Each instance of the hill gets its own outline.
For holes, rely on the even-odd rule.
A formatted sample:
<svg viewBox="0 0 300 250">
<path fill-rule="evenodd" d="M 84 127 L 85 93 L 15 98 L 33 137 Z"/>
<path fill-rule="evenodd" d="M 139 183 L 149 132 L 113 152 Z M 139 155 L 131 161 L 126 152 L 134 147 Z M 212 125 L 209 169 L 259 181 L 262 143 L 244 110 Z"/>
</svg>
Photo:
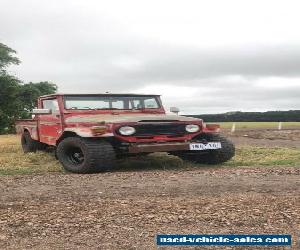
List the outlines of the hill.
<svg viewBox="0 0 300 250">
<path fill-rule="evenodd" d="M 291 110 L 289 111 L 278 111 L 256 112 L 240 112 L 242 111 L 229 112 L 221 114 L 212 114 L 192 115 L 188 115 L 186 116 L 200 118 L 205 120 L 207 122 L 275 122 L 279 121 L 286 122 L 299 122 L 300 120 L 300 110 Z"/>
</svg>

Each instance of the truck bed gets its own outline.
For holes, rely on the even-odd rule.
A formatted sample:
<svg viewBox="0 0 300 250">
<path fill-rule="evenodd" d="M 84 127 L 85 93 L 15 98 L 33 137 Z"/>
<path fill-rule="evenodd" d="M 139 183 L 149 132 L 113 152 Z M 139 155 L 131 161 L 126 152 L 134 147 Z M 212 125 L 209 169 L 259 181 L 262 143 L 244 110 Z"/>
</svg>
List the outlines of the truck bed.
<svg viewBox="0 0 300 250">
<path fill-rule="evenodd" d="M 33 119 L 21 119 L 16 121 L 16 130 L 17 134 L 21 134 L 25 131 L 27 130 L 31 135 L 32 138 L 36 140 L 40 139 L 38 137 L 37 124 L 37 120 Z"/>
</svg>

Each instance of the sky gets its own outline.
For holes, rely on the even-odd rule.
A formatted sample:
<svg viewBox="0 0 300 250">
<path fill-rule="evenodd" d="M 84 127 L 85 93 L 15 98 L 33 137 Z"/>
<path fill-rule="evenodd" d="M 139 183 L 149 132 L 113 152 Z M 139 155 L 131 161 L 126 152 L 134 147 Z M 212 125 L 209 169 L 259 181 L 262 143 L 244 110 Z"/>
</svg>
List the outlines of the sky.
<svg viewBox="0 0 300 250">
<path fill-rule="evenodd" d="M 53 0 L 49 1 L 33 0 L 0 0 L 0 41 L 15 50 L 22 63 L 17 66 L 11 66 L 8 71 L 26 82 L 50 81 L 57 84 L 61 93 L 131 93 L 160 94 L 166 107 L 176 106 L 185 114 L 221 113 L 231 111 L 256 111 L 300 109 L 300 34 L 299 30 L 300 18 L 299 12 L 300 2 L 296 0 L 273 1 L 263 0 L 208 0 L 204 1 L 200 0 L 147 0 Z"/>
</svg>

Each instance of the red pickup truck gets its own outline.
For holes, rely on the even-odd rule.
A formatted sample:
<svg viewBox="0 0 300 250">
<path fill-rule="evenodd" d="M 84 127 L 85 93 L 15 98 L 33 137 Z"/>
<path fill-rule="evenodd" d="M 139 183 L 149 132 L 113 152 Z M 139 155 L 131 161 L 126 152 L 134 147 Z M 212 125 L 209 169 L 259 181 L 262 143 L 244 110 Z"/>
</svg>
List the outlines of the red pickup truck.
<svg viewBox="0 0 300 250">
<path fill-rule="evenodd" d="M 116 159 L 155 152 L 167 152 L 180 158 L 198 163 L 211 164 L 220 164 L 232 158 L 235 152 L 234 145 L 228 140 L 218 134 L 220 127 L 216 124 L 206 124 L 200 119 L 181 116 L 173 114 L 166 114 L 159 95 L 119 94 L 55 94 L 39 97 L 38 102 L 38 108 L 33 110 L 34 118 L 26 120 L 18 120 L 16 124 L 17 133 L 21 134 L 22 147 L 25 153 L 41 150 L 50 146 L 55 147 L 57 158 L 66 170 L 77 173 L 88 173 L 108 170 L 116 164 Z M 180 111 L 176 108 L 171 108 L 172 112 L 176 113 Z"/>
</svg>

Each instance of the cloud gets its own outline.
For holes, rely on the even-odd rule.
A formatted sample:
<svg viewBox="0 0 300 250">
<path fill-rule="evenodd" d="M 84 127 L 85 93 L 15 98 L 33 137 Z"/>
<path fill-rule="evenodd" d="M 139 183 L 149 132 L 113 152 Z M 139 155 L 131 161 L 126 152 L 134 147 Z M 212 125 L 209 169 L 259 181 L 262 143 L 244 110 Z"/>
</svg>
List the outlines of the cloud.
<svg viewBox="0 0 300 250">
<path fill-rule="evenodd" d="M 10 67 L 10 71 L 25 81 L 38 81 L 49 80 L 57 83 L 61 92 L 154 92 L 163 94 L 168 106 L 178 104 L 185 112 L 202 113 L 241 110 L 293 109 L 300 108 L 299 98 L 300 62 L 300 37 L 297 31 L 300 18 L 297 12 L 299 6 L 296 2 L 288 4 L 284 1 L 269 1 L 263 2 L 254 0 L 246 3 L 239 1 L 229 0 L 224 3 L 217 1 L 192 1 L 188 4 L 183 1 L 125 1 L 73 1 L 67 0 L 46 2 L 34 0 L 19 1 L 13 0 L 2 0 L 0 12 L 0 40 L 18 51 L 22 64 L 16 67 Z"/>
<path fill-rule="evenodd" d="M 248 79 L 240 76 L 231 76 L 231 77 L 208 79 L 198 84 L 176 85 L 172 84 L 166 85 L 160 84 L 146 87 L 138 90 L 139 93 L 150 93 L 161 94 L 165 105 L 168 107 L 175 106 L 180 107 L 181 111 L 185 114 L 214 113 L 220 113 L 230 111 L 254 111 L 283 110 L 298 109 L 300 106 L 300 83 L 300 78 L 295 79 L 287 78 L 258 78 L 254 80 L 253 78 Z M 276 85 L 279 81 L 283 85 Z M 261 87 L 262 82 L 267 83 Z M 213 81 L 213 86 L 209 83 Z M 273 88 L 273 83 L 277 87 Z"/>
</svg>

